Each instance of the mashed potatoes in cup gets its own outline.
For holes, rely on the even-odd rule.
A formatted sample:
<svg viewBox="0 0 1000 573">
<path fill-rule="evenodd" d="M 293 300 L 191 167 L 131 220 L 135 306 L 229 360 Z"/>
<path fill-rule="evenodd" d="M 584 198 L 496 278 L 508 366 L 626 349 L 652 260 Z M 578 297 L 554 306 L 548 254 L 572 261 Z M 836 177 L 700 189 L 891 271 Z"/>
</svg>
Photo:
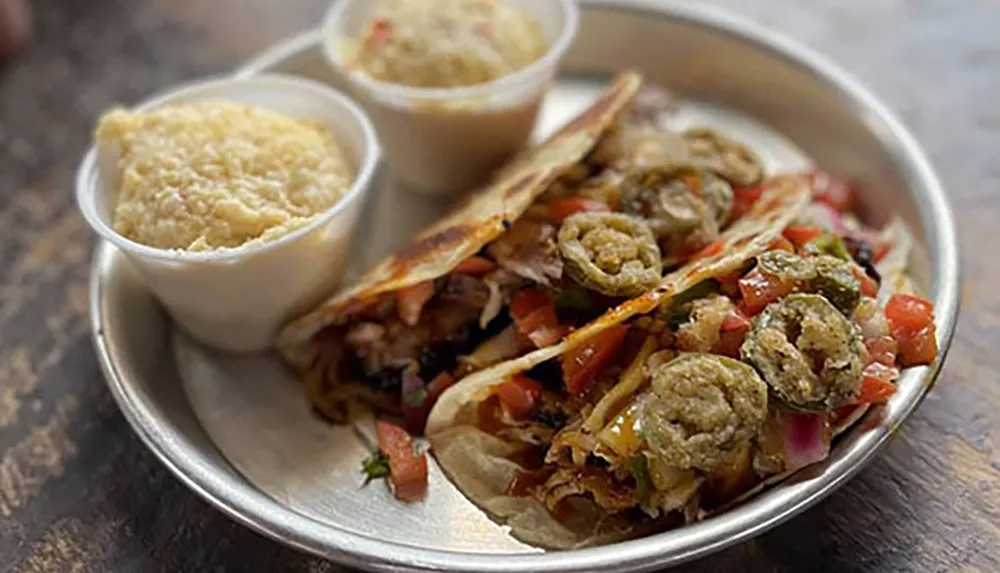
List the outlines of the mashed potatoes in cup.
<svg viewBox="0 0 1000 573">
<path fill-rule="evenodd" d="M 135 242 L 156 248 L 201 251 L 236 248 L 276 239 L 311 222 L 317 215 L 337 204 L 354 178 L 332 131 L 317 122 L 295 118 L 264 108 L 223 100 L 214 100 L 170 105 L 147 111 L 114 110 L 102 116 L 95 135 L 100 145 L 117 146 L 116 177 L 117 199 L 113 213 L 114 230 Z"/>
<path fill-rule="evenodd" d="M 407 187 L 432 196 L 472 191 L 529 142 L 543 98 L 553 81 L 557 66 L 577 31 L 578 9 L 572 0 L 342 0 L 332 4 L 323 27 L 324 51 L 334 70 L 345 79 L 354 96 L 370 115 L 393 173 Z"/>
<path fill-rule="evenodd" d="M 541 58 L 549 47 L 539 23 L 531 14 L 501 0 L 381 0 L 359 37 L 348 43 L 348 63 L 378 81 L 420 88 L 448 88 L 474 85 L 495 80 L 524 68 Z"/>
<path fill-rule="evenodd" d="M 344 276 L 355 229 L 380 156 L 374 130 L 363 111 L 329 85 L 276 73 L 252 76 L 212 78 L 178 87 L 127 110 L 114 109 L 99 122 L 94 144 L 79 166 L 76 183 L 76 199 L 87 222 L 105 240 L 117 247 L 183 333 L 217 349 L 249 353 L 271 347 L 278 327 L 326 297 Z"/>
</svg>

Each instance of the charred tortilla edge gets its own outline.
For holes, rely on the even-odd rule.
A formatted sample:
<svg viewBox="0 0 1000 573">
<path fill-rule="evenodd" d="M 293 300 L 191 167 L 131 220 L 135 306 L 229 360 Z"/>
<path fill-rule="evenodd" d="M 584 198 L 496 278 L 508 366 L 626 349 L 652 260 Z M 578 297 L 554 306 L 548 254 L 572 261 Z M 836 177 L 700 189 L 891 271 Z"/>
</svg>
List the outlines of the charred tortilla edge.
<svg viewBox="0 0 1000 573">
<path fill-rule="evenodd" d="M 377 262 L 352 285 L 334 295 L 314 310 L 285 326 L 277 337 L 276 346 L 286 360 L 301 370 L 310 367 L 316 357 L 315 335 L 327 326 L 346 320 L 345 313 L 364 305 L 382 295 L 446 275 L 463 260 L 503 233 L 506 223 L 517 219 L 550 184 L 585 157 L 612 124 L 620 112 L 629 105 L 641 87 L 642 79 L 638 73 L 631 71 L 617 75 L 606 91 L 592 104 L 543 143 L 522 153 L 494 176 L 493 180 L 442 218 L 420 232 L 395 253 Z"/>
</svg>

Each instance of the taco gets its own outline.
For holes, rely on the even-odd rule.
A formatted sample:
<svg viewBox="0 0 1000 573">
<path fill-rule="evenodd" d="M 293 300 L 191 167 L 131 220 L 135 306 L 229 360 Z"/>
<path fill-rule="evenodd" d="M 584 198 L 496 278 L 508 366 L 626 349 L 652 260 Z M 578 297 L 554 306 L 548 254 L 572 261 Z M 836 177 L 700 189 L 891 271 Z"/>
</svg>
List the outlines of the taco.
<svg viewBox="0 0 1000 573">
<path fill-rule="evenodd" d="M 304 373 L 309 399 L 319 412 L 336 422 L 345 420 L 349 401 L 365 402 L 380 411 L 404 415 L 409 430 L 419 433 L 437 395 L 454 380 L 472 372 L 559 342 L 567 330 L 579 328 L 607 309 L 656 288 L 667 271 L 718 245 L 719 234 L 745 212 L 746 198 L 767 186 L 762 160 L 745 146 L 705 128 L 676 133 L 664 131 L 657 123 L 663 108 L 638 97 L 642 79 L 634 72 L 620 75 L 596 102 L 537 148 L 527 151 L 495 176 L 492 183 L 366 273 L 358 282 L 281 331 L 277 345 L 285 358 Z"/>
<path fill-rule="evenodd" d="M 439 465 L 464 494 L 528 544 L 560 549 L 592 545 L 675 527 L 727 508 L 806 466 L 826 459 L 833 437 L 857 421 L 868 407 L 891 397 L 900 368 L 929 363 L 936 357 L 933 310 L 927 301 L 900 292 L 908 242 L 896 224 L 880 235 L 817 201 L 807 206 L 808 195 L 774 187 L 756 203 L 744 219 L 722 234 L 724 249 L 666 277 L 657 289 L 612 310 L 555 345 L 475 373 L 444 392 L 430 415 L 426 430 Z M 814 188 L 810 177 L 786 189 Z M 834 225 L 815 220 L 816 212 L 828 217 Z"/>
</svg>

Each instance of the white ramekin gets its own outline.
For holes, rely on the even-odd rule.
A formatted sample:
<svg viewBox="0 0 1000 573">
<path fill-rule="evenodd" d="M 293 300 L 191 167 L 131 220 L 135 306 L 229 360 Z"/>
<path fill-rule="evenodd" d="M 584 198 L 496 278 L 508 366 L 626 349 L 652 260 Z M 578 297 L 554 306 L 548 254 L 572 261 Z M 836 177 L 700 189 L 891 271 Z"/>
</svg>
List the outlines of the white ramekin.
<svg viewBox="0 0 1000 573">
<path fill-rule="evenodd" d="M 353 232 L 379 160 L 379 148 L 375 133 L 363 111 L 346 97 L 325 84 L 281 75 L 261 75 L 252 77 L 210 79 L 187 84 L 146 101 L 133 109 L 143 111 L 174 103 L 214 99 L 222 99 L 268 108 L 296 117 L 309 118 L 323 123 L 335 134 L 356 177 L 340 201 L 308 225 L 272 241 L 225 250 L 202 252 L 161 249 L 140 244 L 117 233 L 111 223 L 116 198 L 115 159 L 104 147 L 96 144 L 86 153 L 77 173 L 76 196 L 79 208 L 89 224 L 103 238 L 124 252 L 149 288 L 180 327 L 197 340 L 223 350 L 245 352 L 261 350 L 271 346 L 279 326 L 323 299 L 339 282 L 347 262 Z"/>
<path fill-rule="evenodd" d="M 336 73 L 345 79 L 352 94 L 370 115 L 385 152 L 387 163 L 396 177 L 406 186 L 426 194 L 444 195 L 471 190 L 527 143 L 533 131 L 541 103 L 554 78 L 560 61 L 576 34 L 578 26 L 578 9 L 574 0 L 504 0 L 532 15 L 539 22 L 550 48 L 543 57 L 521 70 L 490 82 L 459 88 L 416 88 L 379 81 L 347 65 L 343 57 L 345 42 L 358 37 L 377 5 L 376 0 L 337 0 L 327 13 L 322 29 L 324 53 Z"/>
</svg>

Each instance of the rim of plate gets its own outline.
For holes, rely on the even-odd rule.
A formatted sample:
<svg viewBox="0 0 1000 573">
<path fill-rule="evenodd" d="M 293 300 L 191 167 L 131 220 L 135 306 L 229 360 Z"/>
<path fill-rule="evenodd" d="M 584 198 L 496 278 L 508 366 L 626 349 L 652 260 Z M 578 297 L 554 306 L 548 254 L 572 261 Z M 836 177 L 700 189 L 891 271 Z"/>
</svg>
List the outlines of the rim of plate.
<svg viewBox="0 0 1000 573">
<path fill-rule="evenodd" d="M 752 538 L 802 512 L 846 482 L 870 460 L 922 400 L 933 385 L 950 346 L 957 316 L 960 273 L 955 223 L 941 185 L 921 147 L 893 113 L 842 68 L 816 52 L 758 24 L 725 11 L 678 0 L 581 0 L 581 9 L 598 8 L 637 12 L 650 17 L 671 19 L 714 30 L 765 49 L 774 55 L 814 74 L 867 120 L 902 168 L 917 203 L 932 261 L 932 277 L 929 294 L 935 305 L 940 355 L 932 365 L 909 370 L 900 382 L 901 391 L 884 407 L 866 414 L 868 421 L 878 414 L 880 421 L 868 430 L 844 433 L 827 462 L 801 471 L 786 482 L 714 518 L 647 537 L 599 547 L 557 552 L 495 555 L 434 550 L 370 538 L 313 519 L 287 508 L 249 484 L 232 469 L 222 470 L 157 412 L 158 407 L 132 388 L 117 369 L 102 327 L 103 270 L 111 263 L 115 248 L 103 242 L 96 249 L 91 278 L 91 320 L 96 351 L 113 396 L 136 433 L 178 479 L 235 521 L 290 546 L 352 566 L 371 569 L 482 572 L 603 570 L 608 571 L 643 570 L 686 562 Z M 237 75 L 261 74 L 276 63 L 321 41 L 316 29 L 289 40 L 265 52 L 238 70 Z"/>
</svg>

